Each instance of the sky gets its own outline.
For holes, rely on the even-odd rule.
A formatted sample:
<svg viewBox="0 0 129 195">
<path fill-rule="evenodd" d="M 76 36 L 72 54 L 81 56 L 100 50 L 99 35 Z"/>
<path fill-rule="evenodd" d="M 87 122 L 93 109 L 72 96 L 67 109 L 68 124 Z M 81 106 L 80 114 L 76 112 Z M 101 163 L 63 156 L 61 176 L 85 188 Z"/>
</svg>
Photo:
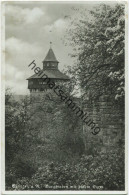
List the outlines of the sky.
<svg viewBox="0 0 129 195">
<path fill-rule="evenodd" d="M 88 10 L 94 9 L 95 4 L 87 2 L 83 3 L 64 3 L 54 2 L 56 3 L 48 2 L 36 2 L 5 2 L 5 52 L 5 57 L 6 83 L 6 87 L 10 87 L 15 94 L 28 94 L 29 90 L 27 89 L 28 85 L 27 78 L 34 74 L 33 70 L 31 70 L 28 66 L 34 59 L 36 64 L 36 65 L 42 69 L 42 63 L 50 47 L 50 42 L 52 42 L 52 48 L 54 52 L 59 63 L 59 69 L 62 70 L 67 68 L 67 66 L 73 66 L 75 61 L 68 55 L 72 52 L 72 48 L 68 45 L 66 47 L 64 43 L 66 30 L 68 27 L 69 29 L 70 19 L 76 17 L 81 12 L 77 10 L 85 9 L 85 13 L 88 14 Z"/>
</svg>

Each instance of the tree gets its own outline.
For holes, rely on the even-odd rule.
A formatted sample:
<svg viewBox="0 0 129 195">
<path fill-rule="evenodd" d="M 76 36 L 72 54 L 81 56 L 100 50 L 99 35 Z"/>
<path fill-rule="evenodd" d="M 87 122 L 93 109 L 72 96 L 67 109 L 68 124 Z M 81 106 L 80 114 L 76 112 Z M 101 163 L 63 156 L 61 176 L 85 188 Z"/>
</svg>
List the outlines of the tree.
<svg viewBox="0 0 129 195">
<path fill-rule="evenodd" d="M 125 35 L 124 28 L 125 24 L 124 11 L 124 5 L 120 4 L 116 4 L 115 6 L 110 6 L 105 4 L 98 6 L 94 11 L 89 11 L 88 16 L 84 11 L 79 19 L 75 18 L 71 23 L 70 27 L 67 31 L 67 35 L 66 37 L 74 49 L 73 48 L 73 53 L 71 56 L 77 59 L 77 63 L 75 67 L 69 68 L 69 72 L 77 79 L 82 89 L 84 96 L 90 92 L 90 99 L 95 99 L 103 94 L 107 94 L 112 95 L 114 99 L 122 101 L 124 100 L 124 39 Z"/>
<path fill-rule="evenodd" d="M 7 90 L 5 98 L 6 99 L 5 112 L 6 114 L 5 119 L 6 149 L 6 185 L 7 189 L 11 189 L 13 183 L 15 183 L 17 179 L 21 179 L 23 177 L 30 178 L 34 174 L 38 167 L 43 167 L 47 162 L 47 165 L 52 162 L 62 162 L 69 161 L 75 157 L 75 154 L 78 158 L 82 154 L 84 150 L 84 146 L 82 136 L 82 130 L 80 127 L 80 122 L 77 116 L 70 110 L 67 107 L 59 98 L 51 97 L 53 98 L 48 97 L 49 91 L 42 95 L 43 99 L 38 98 L 31 100 L 29 96 L 25 96 L 17 102 L 14 95 L 10 90 Z"/>
<path fill-rule="evenodd" d="M 34 165 L 31 157 L 33 156 L 32 149 L 31 144 L 32 146 L 32 141 L 28 140 L 28 133 L 29 135 L 28 129 L 29 125 L 28 120 L 30 116 L 30 113 L 28 112 L 30 104 L 29 98 L 28 97 L 24 97 L 24 99 L 16 102 L 14 94 L 12 94 L 10 89 L 6 89 L 5 100 L 5 152 L 6 150 L 5 155 L 6 175 L 6 187 L 11 187 L 12 183 L 23 176 L 25 176 L 30 177 L 35 171 L 35 167 Z"/>
</svg>

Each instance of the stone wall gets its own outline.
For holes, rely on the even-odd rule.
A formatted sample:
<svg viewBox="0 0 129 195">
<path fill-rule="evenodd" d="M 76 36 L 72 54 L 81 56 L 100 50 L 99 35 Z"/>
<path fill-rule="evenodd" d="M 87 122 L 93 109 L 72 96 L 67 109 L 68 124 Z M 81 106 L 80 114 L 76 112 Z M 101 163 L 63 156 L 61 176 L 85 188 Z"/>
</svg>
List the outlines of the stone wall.
<svg viewBox="0 0 129 195">
<path fill-rule="evenodd" d="M 90 102 L 90 100 L 87 100 L 85 103 L 85 110 L 89 115 L 92 120 L 99 126 L 101 130 L 98 134 L 99 135 L 93 135 L 90 130 L 90 129 L 91 128 L 86 125 L 83 126 L 83 130 L 84 134 L 85 144 L 86 151 L 93 149 L 102 150 L 105 152 L 108 150 L 111 150 L 111 148 L 116 148 L 116 147 L 121 145 L 122 142 L 124 142 L 124 134 L 125 130 L 124 123 L 124 105 L 120 105 L 110 97 L 105 95 L 105 96 L 100 97 L 98 101 Z"/>
<path fill-rule="evenodd" d="M 124 123 L 124 105 L 120 105 L 111 97 L 105 95 L 101 97 L 100 97 L 98 101 L 91 101 L 90 99 L 85 100 L 85 108 L 82 108 L 84 112 L 88 113 L 89 119 L 91 119 L 94 123 L 98 125 L 100 129 L 100 131 L 97 135 L 93 135 L 90 127 L 89 127 L 83 123 L 82 122 L 80 118 L 80 130 L 81 128 L 83 132 L 83 136 L 85 147 L 85 151 L 90 154 L 93 150 L 102 151 L 106 152 L 112 148 L 116 148 L 118 145 L 119 147 L 122 142 L 124 142 L 124 134 L 125 130 Z M 35 98 L 36 102 L 35 106 L 37 107 L 37 103 L 44 102 L 44 104 L 50 104 L 48 103 L 49 99 L 49 95 L 53 101 L 57 101 L 56 104 L 58 104 L 57 100 L 61 99 L 52 91 L 54 90 L 48 90 L 44 92 L 37 92 L 31 93 L 31 97 Z M 76 102 L 78 106 L 82 107 L 82 102 L 80 99 L 76 100 L 77 99 L 73 100 Z M 46 123 L 50 123 L 50 117 L 48 122 L 47 120 Z"/>
</svg>

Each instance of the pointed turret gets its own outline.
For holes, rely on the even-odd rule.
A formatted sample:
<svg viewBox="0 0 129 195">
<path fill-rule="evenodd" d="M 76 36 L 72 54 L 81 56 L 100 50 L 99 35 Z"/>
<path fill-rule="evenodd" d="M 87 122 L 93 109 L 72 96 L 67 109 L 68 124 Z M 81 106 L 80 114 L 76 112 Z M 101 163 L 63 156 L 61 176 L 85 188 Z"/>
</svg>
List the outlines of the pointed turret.
<svg viewBox="0 0 129 195">
<path fill-rule="evenodd" d="M 58 68 L 58 63 L 59 63 L 51 47 L 51 45 L 50 44 L 50 48 L 44 60 L 43 61 L 43 69 L 41 73 L 39 74 L 36 73 L 27 79 L 28 81 L 28 87 L 30 90 L 30 92 L 35 92 L 39 91 L 43 92 L 45 90 L 49 89 L 49 87 L 44 80 L 43 75 L 46 74 L 49 80 L 50 78 L 52 82 L 57 83 L 55 82 L 69 81 L 70 79 L 69 77 L 61 72 L 60 71 Z"/>
<path fill-rule="evenodd" d="M 57 60 L 53 51 L 52 48 L 50 48 L 43 62 L 58 62 L 58 60 Z"/>
<path fill-rule="evenodd" d="M 53 69 L 58 69 L 58 62 L 59 64 L 58 60 L 57 60 L 55 55 L 50 45 L 50 48 L 43 62 L 43 69 L 45 70 L 50 69 L 48 70 Z"/>
</svg>

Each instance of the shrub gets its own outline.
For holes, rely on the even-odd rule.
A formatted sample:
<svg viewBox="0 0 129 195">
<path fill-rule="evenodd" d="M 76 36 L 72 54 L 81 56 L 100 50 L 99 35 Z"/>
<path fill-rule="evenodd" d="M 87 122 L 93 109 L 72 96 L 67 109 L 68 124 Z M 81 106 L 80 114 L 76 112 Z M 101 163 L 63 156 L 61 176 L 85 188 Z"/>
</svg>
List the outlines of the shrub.
<svg viewBox="0 0 129 195">
<path fill-rule="evenodd" d="M 84 155 L 81 157 L 80 162 L 76 162 L 76 164 L 68 163 L 64 165 L 56 163 L 52 163 L 41 168 L 31 177 L 31 179 L 23 177 L 23 178 L 19 180 L 14 184 L 12 185 L 12 189 L 17 190 L 79 190 L 81 185 L 82 186 L 83 190 L 124 190 L 124 154 L 120 153 L 120 150 L 119 150 L 112 153 L 107 153 L 105 154 L 101 153 L 98 155 L 93 157 L 92 155 L 87 155 L 89 156 Z"/>
</svg>

